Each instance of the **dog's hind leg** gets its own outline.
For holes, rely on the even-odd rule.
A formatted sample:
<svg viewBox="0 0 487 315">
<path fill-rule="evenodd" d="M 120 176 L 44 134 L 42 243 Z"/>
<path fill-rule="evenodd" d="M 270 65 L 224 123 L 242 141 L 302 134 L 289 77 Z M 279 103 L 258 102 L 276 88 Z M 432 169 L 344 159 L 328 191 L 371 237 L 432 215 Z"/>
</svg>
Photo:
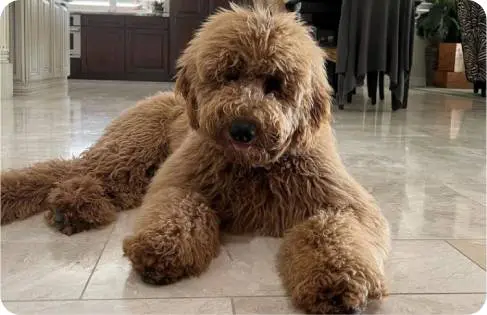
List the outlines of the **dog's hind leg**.
<svg viewBox="0 0 487 315">
<path fill-rule="evenodd" d="M 48 196 L 49 207 L 47 215 L 48 223 L 54 226 L 64 234 L 70 234 L 93 228 L 104 226 L 116 219 L 116 212 L 135 208 L 139 206 L 149 184 L 159 166 L 178 145 L 187 131 L 188 125 L 181 107 L 176 101 L 172 92 L 154 96 L 140 102 L 134 107 L 125 111 L 106 128 L 104 134 L 93 146 L 83 153 L 80 160 L 83 170 L 79 175 L 57 184 Z"/>
<path fill-rule="evenodd" d="M 188 123 L 182 105 L 177 101 L 172 93 L 163 93 L 139 102 L 136 106 L 125 111 L 106 128 L 101 138 L 72 162 L 56 160 L 38 164 L 30 168 L 10 171 L 2 174 L 2 224 L 46 210 L 48 222 L 65 234 L 71 234 L 110 223 L 116 218 L 116 211 L 130 209 L 138 206 L 152 177 L 161 163 L 166 159 L 170 152 L 178 147 L 188 131 Z"/>
<path fill-rule="evenodd" d="M 76 162 L 73 160 L 64 160 L 59 159 L 38 163 L 30 167 L 17 170 L 10 170 L 2 173 L 0 185 L 1 225 L 6 224 L 16 220 L 24 219 L 48 209 L 47 208 L 47 198 L 51 190 L 55 187 L 56 183 L 76 171 L 75 166 Z"/>
</svg>

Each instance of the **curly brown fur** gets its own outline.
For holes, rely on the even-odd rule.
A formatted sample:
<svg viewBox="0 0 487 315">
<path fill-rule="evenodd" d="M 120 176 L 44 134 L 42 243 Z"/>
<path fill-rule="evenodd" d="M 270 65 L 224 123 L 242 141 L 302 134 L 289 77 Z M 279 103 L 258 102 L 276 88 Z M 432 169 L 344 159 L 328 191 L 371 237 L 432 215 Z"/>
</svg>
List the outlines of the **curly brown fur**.
<svg viewBox="0 0 487 315">
<path fill-rule="evenodd" d="M 373 198 L 347 173 L 337 153 L 330 123 L 330 92 L 323 66 L 323 53 L 310 37 L 305 27 L 296 21 L 294 15 L 259 8 L 253 9 L 234 7 L 229 11 L 223 11 L 211 17 L 194 38 L 180 59 L 176 90 L 186 101 L 189 123 L 193 130 L 175 152 L 168 158 L 154 178 L 142 203 L 140 217 L 141 222 L 149 222 L 157 228 L 148 228 L 146 224 L 139 224 L 124 244 L 124 250 L 145 281 L 169 278 L 173 280 L 182 275 L 199 274 L 203 269 L 187 269 L 187 265 L 153 248 L 178 248 L 195 261 L 202 258 L 202 265 L 207 267 L 207 246 L 201 246 L 200 233 L 206 239 L 213 226 L 201 218 L 201 202 L 218 215 L 222 229 L 238 233 L 244 232 L 285 237 L 278 259 L 278 267 L 285 286 L 297 306 L 309 312 L 354 312 L 362 310 L 369 298 L 380 298 L 385 294 L 383 265 L 389 249 L 389 229 Z M 188 221 L 181 219 L 182 214 L 192 222 L 191 227 L 201 232 L 192 238 L 185 232 L 186 246 L 181 248 L 179 235 L 176 239 L 165 237 L 166 230 L 159 227 L 180 225 L 180 229 L 187 228 Z M 255 125 L 255 139 L 243 144 L 231 136 L 232 123 L 242 121 Z M 190 208 L 167 194 L 173 190 L 188 197 L 196 193 L 198 197 L 197 207 Z"/>
<path fill-rule="evenodd" d="M 368 298 L 380 298 L 386 293 L 384 284 L 382 263 L 385 257 L 386 251 L 384 247 L 381 251 L 374 242 L 374 238 L 381 235 L 372 235 L 364 229 L 354 213 L 354 209 L 323 209 L 323 211 L 312 217 L 307 221 L 297 225 L 287 232 L 278 256 L 278 267 L 285 286 L 288 290 L 295 304 L 313 313 L 335 314 L 340 313 L 358 313 L 365 305 Z"/>
<path fill-rule="evenodd" d="M 12 170 L 2 173 L 0 186 L 1 190 L 0 200 L 1 202 L 1 225 L 20 219 L 23 219 L 47 209 L 47 205 L 46 198 L 50 191 L 55 187 L 56 181 L 66 174 L 75 175 L 73 165 L 75 161 L 59 160 L 53 160 L 51 161 L 38 163 L 29 168 L 20 170 Z"/>
<path fill-rule="evenodd" d="M 145 281 L 154 284 L 166 284 L 171 283 L 183 277 L 198 275 L 206 269 L 219 250 L 219 230 L 217 214 L 207 206 L 203 197 L 195 193 L 188 193 L 184 190 L 173 188 L 168 188 L 153 198 L 153 210 L 158 216 L 141 216 L 137 223 L 141 232 L 134 236 L 125 239 L 123 245 L 126 253 L 132 261 L 135 270 L 139 271 Z M 162 207 L 166 210 L 163 212 L 157 211 Z"/>
<path fill-rule="evenodd" d="M 165 160 L 156 173 L 143 200 L 134 233 L 123 242 L 124 252 L 146 282 L 164 284 L 202 273 L 218 253 L 220 229 L 238 233 L 250 232 L 262 235 L 285 236 L 278 257 L 278 271 L 295 305 L 309 312 L 356 312 L 364 308 L 368 299 L 381 297 L 385 294 L 383 265 L 389 251 L 389 228 L 373 198 L 347 173 L 338 155 L 330 123 L 330 90 L 323 67 L 324 57 L 304 26 L 297 22 L 294 15 L 265 8 L 260 5 L 253 9 L 234 6 L 211 17 L 190 43 L 180 59 L 175 92 L 149 99 L 124 114 L 109 127 L 101 140 L 73 163 L 78 179 L 66 176 L 52 189 L 55 178 L 45 178 L 46 186 L 37 185 L 36 211 L 45 206 L 59 208 L 70 225 L 79 222 L 97 225 L 110 221 L 113 211 L 137 205 L 149 181 L 148 170 L 157 162 Z M 238 141 L 230 132 L 234 123 L 243 121 L 253 127 L 251 137 Z M 12 200 L 28 198 L 7 186 L 8 200 L 1 206 L 14 204 Z M 13 207 L 7 207 L 8 217 L 21 217 Z M 81 188 L 82 196 L 74 198 L 71 191 Z M 98 210 L 85 206 L 96 200 Z M 35 171 L 35 167 L 16 174 L 20 175 Z"/>
<path fill-rule="evenodd" d="M 46 217 L 50 224 L 57 227 L 63 233 L 69 235 L 98 226 L 104 225 L 111 222 L 115 219 L 116 209 L 112 201 L 106 194 L 100 180 L 85 175 L 71 178 L 58 184 L 50 192 L 47 198 L 47 201 L 51 208 L 57 210 L 48 212 Z"/>
<path fill-rule="evenodd" d="M 1 176 L 1 193 L 0 197 L 2 218 L 1 224 L 5 224 L 18 219 L 23 219 L 40 212 L 48 210 L 47 216 L 48 222 L 67 235 L 107 224 L 114 220 L 116 211 L 134 208 L 139 205 L 149 183 L 159 165 L 169 154 L 172 148 L 170 142 L 174 145 L 178 142 L 178 138 L 184 138 L 186 119 L 182 114 L 184 110 L 178 105 L 172 93 L 162 93 L 140 102 L 134 107 L 126 111 L 109 125 L 100 139 L 77 158 L 72 160 L 56 160 L 39 163 L 25 169 L 3 172 Z"/>
</svg>

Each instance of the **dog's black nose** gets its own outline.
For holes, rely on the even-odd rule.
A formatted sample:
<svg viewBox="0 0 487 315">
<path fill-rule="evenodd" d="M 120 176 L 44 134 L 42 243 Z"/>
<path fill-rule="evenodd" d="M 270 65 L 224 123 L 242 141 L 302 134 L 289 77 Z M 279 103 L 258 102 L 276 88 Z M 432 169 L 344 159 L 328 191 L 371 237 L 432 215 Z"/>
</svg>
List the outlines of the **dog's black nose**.
<svg viewBox="0 0 487 315">
<path fill-rule="evenodd" d="M 230 134 L 231 138 L 237 142 L 244 143 L 248 143 L 252 141 L 255 137 L 256 133 L 256 128 L 255 124 L 249 122 L 243 121 L 233 121 L 230 127 Z"/>
</svg>

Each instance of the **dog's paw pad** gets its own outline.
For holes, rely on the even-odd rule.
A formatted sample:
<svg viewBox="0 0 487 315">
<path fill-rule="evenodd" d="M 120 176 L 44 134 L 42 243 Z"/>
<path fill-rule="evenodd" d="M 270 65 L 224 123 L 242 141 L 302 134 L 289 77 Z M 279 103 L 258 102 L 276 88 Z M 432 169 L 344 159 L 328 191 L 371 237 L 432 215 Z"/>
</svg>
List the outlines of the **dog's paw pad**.
<svg viewBox="0 0 487 315">
<path fill-rule="evenodd" d="M 55 209 L 54 212 L 54 222 L 57 224 L 64 224 L 65 219 L 65 215 L 58 209 Z"/>
<path fill-rule="evenodd" d="M 354 307 L 347 307 L 342 310 L 342 314 L 362 314 L 362 310 L 360 308 Z"/>
<path fill-rule="evenodd" d="M 324 311 L 328 313 L 339 314 L 362 314 L 364 303 L 350 303 L 353 301 L 347 301 L 348 299 L 342 294 L 344 293 L 338 294 L 334 293 L 329 290 L 324 290 L 320 296 L 321 297 L 317 300 L 325 306 Z"/>
<path fill-rule="evenodd" d="M 167 285 L 175 282 L 179 279 L 176 278 L 165 276 L 159 272 L 154 268 L 148 267 L 147 266 L 141 274 L 142 281 L 149 284 L 158 285 Z"/>
</svg>

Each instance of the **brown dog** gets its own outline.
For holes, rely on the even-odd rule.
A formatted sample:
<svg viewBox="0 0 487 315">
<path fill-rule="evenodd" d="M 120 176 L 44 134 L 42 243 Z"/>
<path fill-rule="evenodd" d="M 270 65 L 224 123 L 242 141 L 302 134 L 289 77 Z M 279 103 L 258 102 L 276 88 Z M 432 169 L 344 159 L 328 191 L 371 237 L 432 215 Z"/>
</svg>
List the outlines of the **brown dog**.
<svg viewBox="0 0 487 315">
<path fill-rule="evenodd" d="M 202 273 L 219 251 L 220 230 L 284 237 L 278 260 L 278 268 L 284 284 L 296 306 L 313 313 L 349 313 L 362 310 L 369 298 L 381 298 L 384 294 L 384 264 L 389 248 L 389 228 L 373 198 L 347 173 L 337 153 L 330 124 L 330 99 L 322 52 L 293 14 L 257 7 L 250 9 L 235 7 L 212 16 L 192 40 L 180 59 L 175 94 L 167 93 L 146 100 L 126 112 L 109 126 L 101 139 L 77 160 L 45 162 L 24 170 L 7 172 L 2 175 L 2 224 L 49 208 L 48 218 L 67 234 L 113 221 L 116 211 L 137 206 L 157 165 L 164 162 L 156 173 L 142 203 L 134 234 L 124 240 L 123 250 L 146 282 L 165 284 Z"/>
</svg>

